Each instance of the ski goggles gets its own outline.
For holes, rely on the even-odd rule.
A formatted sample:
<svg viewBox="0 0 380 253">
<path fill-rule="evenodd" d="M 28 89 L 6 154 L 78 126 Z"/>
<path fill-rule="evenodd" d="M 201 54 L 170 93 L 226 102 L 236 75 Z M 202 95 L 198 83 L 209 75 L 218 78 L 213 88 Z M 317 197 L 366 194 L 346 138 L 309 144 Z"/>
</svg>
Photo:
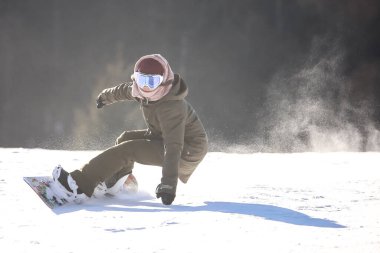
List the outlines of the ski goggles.
<svg viewBox="0 0 380 253">
<path fill-rule="evenodd" d="M 161 75 L 154 75 L 144 74 L 139 72 L 135 72 L 134 75 L 135 80 L 137 85 L 141 88 L 143 88 L 146 86 L 148 86 L 151 90 L 155 89 L 161 84 L 163 80 L 163 76 Z"/>
</svg>

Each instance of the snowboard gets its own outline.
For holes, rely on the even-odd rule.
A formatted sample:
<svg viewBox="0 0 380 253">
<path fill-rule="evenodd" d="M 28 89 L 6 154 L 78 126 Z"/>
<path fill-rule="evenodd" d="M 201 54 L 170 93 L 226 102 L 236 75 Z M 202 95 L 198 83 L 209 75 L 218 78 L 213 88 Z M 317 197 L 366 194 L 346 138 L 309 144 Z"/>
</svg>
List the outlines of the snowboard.
<svg viewBox="0 0 380 253">
<path fill-rule="evenodd" d="M 53 183 L 53 178 L 48 176 L 39 176 L 37 177 L 25 177 L 23 178 L 25 182 L 29 185 L 40 198 L 49 208 L 54 209 L 58 207 L 62 206 L 68 203 L 65 199 L 62 199 L 55 193 Z"/>
<path fill-rule="evenodd" d="M 48 176 L 39 176 L 37 177 L 23 177 L 24 181 L 29 185 L 40 198 L 49 208 L 54 209 L 70 203 L 66 200 L 61 198 L 57 193 L 56 195 L 55 186 L 52 177 Z M 120 190 L 111 192 L 107 191 L 107 189 L 101 190 L 96 195 L 97 199 L 98 198 L 105 196 L 113 197 L 121 191 L 131 194 L 138 192 L 138 184 L 136 179 L 133 174 L 126 175 L 121 182 L 122 185 L 116 186 Z M 95 191 L 94 193 L 93 197 L 95 195 Z"/>
</svg>

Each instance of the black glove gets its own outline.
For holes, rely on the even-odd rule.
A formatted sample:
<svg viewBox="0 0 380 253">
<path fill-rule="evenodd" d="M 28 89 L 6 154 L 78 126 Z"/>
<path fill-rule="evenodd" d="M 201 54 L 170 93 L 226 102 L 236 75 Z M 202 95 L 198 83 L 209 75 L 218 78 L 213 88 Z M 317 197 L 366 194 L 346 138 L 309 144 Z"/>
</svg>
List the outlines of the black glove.
<svg viewBox="0 0 380 253">
<path fill-rule="evenodd" d="M 168 185 L 163 184 L 159 184 L 156 189 L 156 196 L 157 198 L 161 198 L 162 203 L 165 205 L 171 205 L 174 200 L 176 195 L 175 194 L 176 190 L 175 187 Z"/>
<path fill-rule="evenodd" d="M 104 98 L 100 95 L 102 94 L 100 94 L 97 99 L 96 101 L 97 105 L 98 110 L 99 109 L 106 105 L 104 102 Z"/>
</svg>

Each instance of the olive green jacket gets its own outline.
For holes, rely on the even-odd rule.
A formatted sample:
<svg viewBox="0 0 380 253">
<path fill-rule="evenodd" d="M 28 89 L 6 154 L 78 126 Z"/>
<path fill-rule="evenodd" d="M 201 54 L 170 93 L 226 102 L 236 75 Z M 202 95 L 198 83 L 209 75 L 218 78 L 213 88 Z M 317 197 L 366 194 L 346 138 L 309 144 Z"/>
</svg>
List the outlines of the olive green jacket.
<svg viewBox="0 0 380 253">
<path fill-rule="evenodd" d="M 179 75 L 175 74 L 172 87 L 168 94 L 159 100 L 152 102 L 131 96 L 132 83 L 123 83 L 115 87 L 104 90 L 101 95 L 106 105 L 119 101 L 132 100 L 140 102 L 144 118 L 151 136 L 158 138 L 162 138 L 165 150 L 164 154 L 162 183 L 176 186 L 178 176 L 182 182 L 186 183 L 198 164 L 203 159 L 207 152 L 207 138 L 205 130 L 195 111 L 192 107 L 185 99 L 188 93 L 187 85 Z"/>
</svg>

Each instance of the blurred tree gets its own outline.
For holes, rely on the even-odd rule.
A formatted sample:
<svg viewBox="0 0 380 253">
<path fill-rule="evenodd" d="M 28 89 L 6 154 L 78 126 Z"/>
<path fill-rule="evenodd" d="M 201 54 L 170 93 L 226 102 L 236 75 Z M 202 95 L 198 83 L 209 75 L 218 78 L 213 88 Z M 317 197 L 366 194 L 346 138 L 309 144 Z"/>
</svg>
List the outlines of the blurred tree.
<svg viewBox="0 0 380 253">
<path fill-rule="evenodd" d="M 280 106 L 282 101 L 271 101 L 272 84 L 280 75 L 287 81 L 310 64 L 311 57 L 316 65 L 336 46 L 341 49 L 340 73 L 346 89 L 352 93 L 344 103 L 365 105 L 370 114 L 369 120 L 376 119 L 375 129 L 379 127 L 380 109 L 380 94 L 378 86 L 379 46 L 380 36 L 378 32 L 380 3 L 376 0 L 350 1 L 288 0 L 243 0 L 239 1 L 217 0 L 159 0 L 119 0 L 105 1 L 83 0 L 53 1 L 39 0 L 0 0 L 0 146 L 13 146 L 61 148 L 100 148 L 108 146 L 123 128 L 141 127 L 136 108 L 122 103 L 98 112 L 94 106 L 94 99 L 100 90 L 129 79 L 132 65 L 142 54 L 161 53 L 169 60 L 175 72 L 179 72 L 188 84 L 190 91 L 189 99 L 200 114 L 213 142 L 236 143 L 262 141 L 273 124 L 265 115 L 271 108 Z M 317 91 L 328 96 L 326 100 L 342 98 L 336 88 L 330 89 L 326 88 Z M 294 84 L 284 81 L 279 90 L 298 95 Z M 327 41 L 317 55 L 314 49 L 318 41 Z M 280 150 L 274 145 L 267 150 Z"/>
</svg>

